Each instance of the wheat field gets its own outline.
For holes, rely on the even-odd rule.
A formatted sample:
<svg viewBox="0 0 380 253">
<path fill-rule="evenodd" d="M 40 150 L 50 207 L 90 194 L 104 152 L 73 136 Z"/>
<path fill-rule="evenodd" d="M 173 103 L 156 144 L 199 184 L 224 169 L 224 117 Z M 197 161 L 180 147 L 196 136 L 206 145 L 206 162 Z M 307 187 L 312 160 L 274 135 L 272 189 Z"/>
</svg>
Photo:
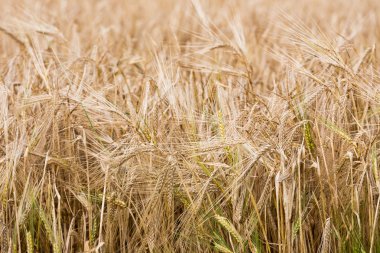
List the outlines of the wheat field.
<svg viewBox="0 0 380 253">
<path fill-rule="evenodd" d="M 380 252 L 380 161 L 380 86 L 378 45 L 380 40 L 380 2 L 375 0 L 147 0 L 60 0 L 24 0 L 20 1 L 0 0 L 0 252 L 53 253 L 90 252 L 214 252 L 231 253 Z"/>
</svg>

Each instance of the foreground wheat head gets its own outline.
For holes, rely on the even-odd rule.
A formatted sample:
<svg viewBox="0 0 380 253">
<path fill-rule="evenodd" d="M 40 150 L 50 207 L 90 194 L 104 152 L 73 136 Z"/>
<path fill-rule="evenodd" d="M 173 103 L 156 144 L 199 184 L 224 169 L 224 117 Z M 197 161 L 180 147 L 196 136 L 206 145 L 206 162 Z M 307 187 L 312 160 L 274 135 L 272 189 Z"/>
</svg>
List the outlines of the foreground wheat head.
<svg viewBox="0 0 380 253">
<path fill-rule="evenodd" d="M 374 1 L 222 0 L 209 1 L 191 0 L 124 1 L 110 0 L 89 1 L 0 0 L 0 236 L 1 252 L 304 252 L 380 252 L 379 222 L 380 88 L 378 43 L 380 39 L 380 2 Z"/>
</svg>

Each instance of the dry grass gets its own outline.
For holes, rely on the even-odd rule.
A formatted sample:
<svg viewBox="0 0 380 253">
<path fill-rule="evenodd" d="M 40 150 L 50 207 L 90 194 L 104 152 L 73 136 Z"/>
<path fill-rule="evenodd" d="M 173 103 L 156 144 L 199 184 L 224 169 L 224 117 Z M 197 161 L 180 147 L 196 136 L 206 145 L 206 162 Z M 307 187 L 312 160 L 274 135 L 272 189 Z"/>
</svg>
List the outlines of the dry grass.
<svg viewBox="0 0 380 253">
<path fill-rule="evenodd" d="M 380 36 L 380 2 L 355 0 L 320 1 L 274 0 L 205 1 L 195 0 L 120 1 L 114 0 L 84 1 L 12 1 L 0 0 L 0 189 L 1 203 L 0 216 L 1 252 L 310 252 L 380 252 L 379 208 L 380 98 L 379 54 L 376 49 Z"/>
</svg>

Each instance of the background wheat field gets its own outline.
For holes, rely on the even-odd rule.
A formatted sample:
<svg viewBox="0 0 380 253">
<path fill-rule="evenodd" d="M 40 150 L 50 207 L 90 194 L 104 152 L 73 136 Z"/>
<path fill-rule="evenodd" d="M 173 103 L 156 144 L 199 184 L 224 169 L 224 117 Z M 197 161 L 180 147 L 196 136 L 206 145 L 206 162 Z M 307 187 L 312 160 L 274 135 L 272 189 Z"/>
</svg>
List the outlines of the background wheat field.
<svg viewBox="0 0 380 253">
<path fill-rule="evenodd" d="M 380 41 L 380 2 L 357 0 L 202 0 L 102 0 L 20 1 L 0 0 L 0 252 L 54 253 L 89 252 L 113 253 L 140 252 L 210 252 L 235 253 L 380 252 L 380 160 L 380 86 L 378 45 Z"/>
</svg>

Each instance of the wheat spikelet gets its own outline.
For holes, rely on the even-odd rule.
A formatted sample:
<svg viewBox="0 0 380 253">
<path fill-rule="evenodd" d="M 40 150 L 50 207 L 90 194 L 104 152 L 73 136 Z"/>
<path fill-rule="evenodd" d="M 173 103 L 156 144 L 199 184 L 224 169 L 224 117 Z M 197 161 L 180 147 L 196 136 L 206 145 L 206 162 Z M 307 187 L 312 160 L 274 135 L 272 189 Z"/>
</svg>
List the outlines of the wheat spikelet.
<svg viewBox="0 0 380 253">
<path fill-rule="evenodd" d="M 26 220 L 32 205 L 30 202 L 27 202 L 25 208 L 25 209 L 21 215 L 19 221 L 19 225 L 20 225 L 24 224 L 25 220 Z"/>
<path fill-rule="evenodd" d="M 168 172 L 167 179 L 167 183 L 165 189 L 166 187 L 166 200 L 170 211 L 173 207 L 173 200 L 174 182 L 174 172 L 175 170 L 173 166 L 170 166 L 168 169 L 167 174 Z"/>
<path fill-rule="evenodd" d="M 111 207 L 109 208 L 114 208 L 113 205 L 114 205 L 121 208 L 126 208 L 127 206 L 126 202 L 119 198 L 117 198 L 115 193 L 111 193 L 110 197 L 109 195 L 108 197 L 107 194 L 105 200 L 106 198 L 107 204 Z M 101 193 L 96 195 L 98 196 L 96 197 L 95 198 L 96 201 L 100 201 L 103 197 L 103 194 Z"/>
<path fill-rule="evenodd" d="M 218 125 L 219 133 L 223 142 L 225 143 L 227 140 L 226 136 L 226 132 L 225 125 L 223 119 L 223 114 L 221 110 L 219 110 L 218 113 Z M 231 153 L 231 147 L 229 146 L 225 146 L 224 149 L 225 150 L 227 154 L 228 159 L 232 164 L 233 159 Z"/>
<path fill-rule="evenodd" d="M 248 240 L 248 245 L 249 249 L 251 252 L 252 253 L 257 253 L 260 251 L 258 251 L 256 246 L 253 244 L 251 240 Z"/>
<path fill-rule="evenodd" d="M 326 89 L 324 86 L 319 86 L 314 89 L 309 93 L 313 93 L 312 94 L 307 96 L 301 103 L 300 106 L 304 105 L 309 106 L 310 106 L 311 103 L 312 105 L 312 101 Z"/>
<path fill-rule="evenodd" d="M 224 253 L 233 253 L 233 251 L 232 251 L 225 246 L 221 245 L 217 243 L 214 243 L 214 248 L 218 251 Z"/>
<path fill-rule="evenodd" d="M 321 119 L 321 122 L 328 128 L 340 136 L 344 139 L 346 140 L 353 145 L 356 146 L 356 144 L 353 140 L 348 133 L 347 133 L 342 129 L 335 125 L 334 123 L 327 120 Z"/>
<path fill-rule="evenodd" d="M 242 238 L 235 228 L 230 222 L 227 218 L 224 217 L 219 215 L 215 215 L 215 218 L 218 222 L 223 227 L 232 235 L 235 240 L 242 244 L 243 243 L 243 239 Z"/>
<path fill-rule="evenodd" d="M 301 218 L 298 218 L 293 226 L 292 231 L 292 235 L 294 238 L 297 234 L 300 228 L 301 220 Z"/>
<path fill-rule="evenodd" d="M 27 231 L 26 237 L 27 247 L 27 253 L 33 253 L 33 239 L 30 231 Z"/>
<path fill-rule="evenodd" d="M 218 123 L 219 133 L 222 139 L 223 140 L 225 141 L 226 136 L 225 127 L 223 121 L 223 115 L 221 111 L 219 109 L 218 114 Z"/>
<path fill-rule="evenodd" d="M 96 237 L 97 237 L 98 233 L 98 219 L 96 218 L 94 219 L 93 220 L 92 227 L 90 233 L 90 244 L 91 246 L 94 245 Z"/>
<path fill-rule="evenodd" d="M 380 189 L 380 185 L 378 169 L 378 164 L 376 152 L 375 146 L 371 148 L 371 153 L 372 167 L 372 173 L 374 177 L 375 182 L 378 188 Z"/>
<path fill-rule="evenodd" d="M 155 246 L 155 232 L 153 227 L 150 227 L 147 236 L 147 242 L 150 252 L 153 252 L 153 250 Z"/>
<path fill-rule="evenodd" d="M 162 193 L 163 187 L 164 189 L 165 177 L 166 175 L 165 171 L 163 172 L 161 172 L 157 180 L 155 188 L 155 193 L 156 197 L 161 191 Z"/>
<path fill-rule="evenodd" d="M 54 243 L 53 246 L 53 253 L 61 253 L 61 251 L 60 247 L 58 243 Z"/>
<path fill-rule="evenodd" d="M 1 218 L 0 222 L 1 230 L 1 249 L 5 251 L 9 250 L 8 249 L 8 231 L 7 226 L 2 220 Z"/>
<path fill-rule="evenodd" d="M 331 224 L 330 219 L 329 217 L 326 221 L 323 232 L 322 238 L 321 253 L 328 253 L 330 250 L 330 244 L 331 228 Z"/>
<path fill-rule="evenodd" d="M 252 168 L 254 164 L 256 164 L 264 153 L 265 153 L 270 149 L 270 145 L 264 145 L 260 150 L 255 153 L 255 156 L 250 162 L 246 169 L 241 173 L 237 179 L 236 178 L 234 184 L 238 184 L 239 183 L 243 180 L 245 179 L 245 178 Z"/>
<path fill-rule="evenodd" d="M 113 218 L 116 208 L 115 201 L 116 197 L 116 193 L 114 192 L 112 192 L 110 197 L 105 198 L 107 199 L 108 218 Z"/>
<path fill-rule="evenodd" d="M 312 130 L 311 126 L 309 122 L 306 122 L 304 125 L 304 133 L 306 144 L 307 147 L 310 152 L 313 152 L 315 148 L 315 145 L 312 136 Z"/>
<path fill-rule="evenodd" d="M 7 200 L 8 192 L 8 183 L 6 183 L 1 194 L 1 202 L 4 207 L 5 207 L 8 199 Z"/>
<path fill-rule="evenodd" d="M 54 238 L 52 229 L 49 221 L 48 221 L 44 211 L 43 211 L 41 207 L 39 210 L 39 215 L 40 219 L 44 225 L 45 231 L 49 240 L 51 244 L 54 244 Z"/>
<path fill-rule="evenodd" d="M 119 207 L 122 208 L 126 208 L 127 206 L 127 204 L 122 200 L 118 198 L 115 198 L 113 202 L 114 205 Z"/>
<path fill-rule="evenodd" d="M 239 223 L 241 219 L 242 215 L 244 202 L 245 198 L 245 195 L 246 191 L 243 191 L 240 196 L 235 207 L 233 215 L 233 220 L 235 223 Z"/>
<path fill-rule="evenodd" d="M 18 252 L 17 243 L 13 242 L 15 243 L 12 244 L 13 252 L 16 253 Z"/>
<path fill-rule="evenodd" d="M 270 193 L 271 181 L 272 174 L 271 172 L 265 184 L 264 189 L 263 189 L 258 202 L 257 203 L 257 209 L 260 211 L 265 203 Z"/>
</svg>

